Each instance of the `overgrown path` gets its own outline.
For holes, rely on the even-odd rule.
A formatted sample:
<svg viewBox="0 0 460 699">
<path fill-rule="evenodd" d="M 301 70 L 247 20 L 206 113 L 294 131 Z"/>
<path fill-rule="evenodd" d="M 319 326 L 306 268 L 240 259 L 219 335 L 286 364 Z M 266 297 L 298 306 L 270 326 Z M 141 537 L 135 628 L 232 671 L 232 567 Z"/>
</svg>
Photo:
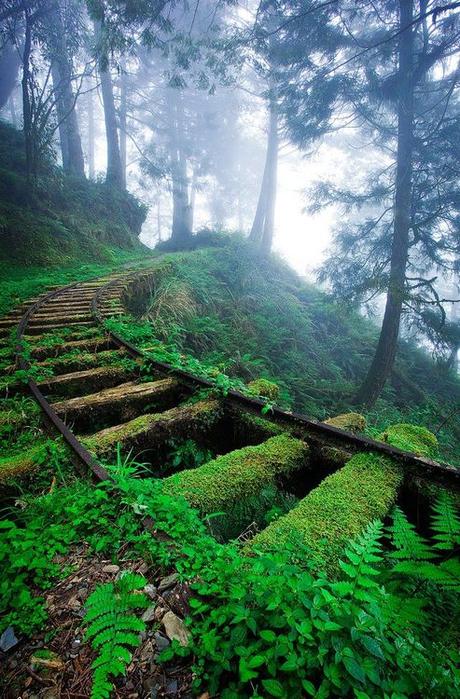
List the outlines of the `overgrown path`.
<svg viewBox="0 0 460 699">
<path fill-rule="evenodd" d="M 40 405 L 49 423 L 63 435 L 79 462 L 92 469 L 96 476 L 103 479 L 107 476 L 99 461 L 112 458 L 117 448 L 144 452 L 153 466 L 158 466 L 170 441 L 190 438 L 217 443 L 227 451 L 269 438 L 274 425 L 305 441 L 314 455 L 313 461 L 329 462 L 331 468 L 337 452 L 331 458 L 330 447 L 346 455 L 356 451 L 373 451 L 393 458 L 404 465 L 408 473 L 451 484 L 459 483 L 459 470 L 401 450 L 387 443 L 374 441 L 326 424 L 270 406 L 269 422 L 248 428 L 250 414 L 259 414 L 266 402 L 229 390 L 224 399 L 209 398 L 190 401 L 190 397 L 202 389 L 213 390 L 213 383 L 166 364 L 148 360 L 151 375 L 147 381 L 143 368 L 148 354 L 105 329 L 104 320 L 125 314 L 130 298 L 140 291 L 155 284 L 155 269 L 141 272 L 126 272 L 53 290 L 30 304 L 22 318 L 19 310 L 0 322 L 0 331 L 6 336 L 18 322 L 19 345 L 18 362 L 21 368 L 29 373 L 29 388 Z M 40 379 L 40 373 L 47 370 L 53 375 Z M 245 430 L 241 426 L 242 420 L 247 423 Z"/>
</svg>

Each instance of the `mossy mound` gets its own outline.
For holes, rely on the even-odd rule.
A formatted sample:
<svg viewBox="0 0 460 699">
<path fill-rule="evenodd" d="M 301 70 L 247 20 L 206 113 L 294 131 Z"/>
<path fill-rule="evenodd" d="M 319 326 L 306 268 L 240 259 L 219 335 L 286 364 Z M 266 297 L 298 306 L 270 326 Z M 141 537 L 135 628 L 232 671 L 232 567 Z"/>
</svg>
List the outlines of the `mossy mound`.
<svg viewBox="0 0 460 699">
<path fill-rule="evenodd" d="M 168 439 L 189 438 L 195 438 L 206 433 L 220 420 L 222 413 L 219 401 L 210 399 L 183 406 L 179 406 L 163 412 L 142 415 L 125 423 L 104 429 L 90 437 L 85 437 L 81 439 L 86 448 L 97 455 L 106 457 L 115 453 L 119 443 L 125 450 L 136 449 L 152 449 L 154 445 L 164 444 Z"/>
<path fill-rule="evenodd" d="M 434 434 L 424 427 L 402 423 L 388 427 L 381 436 L 381 440 L 402 450 L 412 452 L 419 456 L 422 456 L 433 459 L 437 457 L 438 453 L 438 441 Z"/>
<path fill-rule="evenodd" d="M 33 446 L 29 449 L 22 451 L 17 454 L 0 458 L 0 483 L 4 483 L 11 479 L 29 472 L 36 468 L 43 462 L 44 452 L 43 444 Z"/>
<path fill-rule="evenodd" d="M 247 387 L 251 395 L 263 397 L 268 399 L 272 401 L 276 401 L 279 397 L 280 391 L 279 386 L 275 383 L 266 379 L 260 378 L 247 383 Z"/>
<path fill-rule="evenodd" d="M 259 493 L 264 486 L 277 482 L 282 476 L 286 476 L 305 465 L 308 459 L 309 448 L 303 441 L 284 435 L 280 435 L 269 439 L 260 445 L 245 447 L 222 456 L 192 471 L 183 471 L 164 480 L 164 490 L 171 495 L 180 495 L 186 498 L 190 505 L 205 513 L 229 509 L 234 503 Z"/>
<path fill-rule="evenodd" d="M 324 421 L 325 424 L 330 425 L 349 432 L 363 432 L 366 428 L 366 418 L 361 414 L 353 412 L 349 412 L 335 416 Z"/>
</svg>

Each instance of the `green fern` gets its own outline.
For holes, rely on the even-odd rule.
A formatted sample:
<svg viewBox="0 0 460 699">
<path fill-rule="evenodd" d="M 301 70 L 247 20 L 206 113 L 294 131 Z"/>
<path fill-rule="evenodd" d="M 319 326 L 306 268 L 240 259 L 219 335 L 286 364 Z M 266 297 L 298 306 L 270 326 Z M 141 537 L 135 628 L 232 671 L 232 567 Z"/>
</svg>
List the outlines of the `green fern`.
<svg viewBox="0 0 460 699">
<path fill-rule="evenodd" d="M 393 523 L 388 529 L 393 545 L 397 549 L 390 554 L 391 558 L 406 560 L 426 560 L 436 557 L 428 542 L 420 535 L 416 531 L 414 526 L 407 519 L 404 513 L 399 507 L 395 506 L 392 515 Z"/>
<path fill-rule="evenodd" d="M 454 592 L 460 591 L 460 561 L 451 553 L 460 543 L 460 519 L 452 497 L 443 491 L 433 505 L 432 525 L 435 543 L 431 544 L 417 533 L 413 525 L 409 523 L 404 513 L 398 508 L 394 508 L 393 524 L 389 529 L 392 538 L 392 542 L 396 549 L 390 556 L 399 560 L 392 569 L 393 573 L 412 577 L 424 582 L 432 584 Z M 449 553 L 447 559 L 440 559 L 440 549 Z"/>
<path fill-rule="evenodd" d="M 341 596 L 349 595 L 353 599 L 363 602 L 370 601 L 373 595 L 371 591 L 379 587 L 375 579 L 379 574 L 378 564 L 382 562 L 382 553 L 380 540 L 383 533 L 383 523 L 376 520 L 371 522 L 357 539 L 350 541 L 345 551 L 346 561 L 339 561 L 340 566 L 350 580 L 338 582 L 333 585 L 333 589 Z"/>
<path fill-rule="evenodd" d="M 435 548 L 446 550 L 451 550 L 460 544 L 460 516 L 454 502 L 454 498 L 445 491 L 441 491 L 433 506 L 434 513 L 432 516 L 432 526 L 435 533 L 434 538 L 436 541 Z"/>
<path fill-rule="evenodd" d="M 89 624 L 84 638 L 91 641 L 91 645 L 99 653 L 92 665 L 94 673 L 91 699 L 108 699 L 114 684 L 108 679 L 123 674 L 132 657 L 129 647 L 134 648 L 140 644 L 139 633 L 145 630 L 145 623 L 134 614 L 134 610 L 146 608 L 149 603 L 146 595 L 139 591 L 148 583 L 142 576 L 128 572 L 113 583 L 99 585 L 87 599 L 85 621 Z"/>
<path fill-rule="evenodd" d="M 396 564 L 393 570 L 397 573 L 413 576 L 452 591 L 460 592 L 460 561 L 452 559 L 440 563 L 436 563 L 425 561 L 402 561 Z"/>
</svg>

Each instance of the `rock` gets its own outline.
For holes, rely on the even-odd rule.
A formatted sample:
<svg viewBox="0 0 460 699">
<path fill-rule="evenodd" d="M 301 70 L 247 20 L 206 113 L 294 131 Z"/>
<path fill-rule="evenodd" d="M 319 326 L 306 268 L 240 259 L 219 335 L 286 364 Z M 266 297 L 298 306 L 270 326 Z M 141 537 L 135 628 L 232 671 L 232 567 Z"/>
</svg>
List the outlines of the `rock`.
<svg viewBox="0 0 460 699">
<path fill-rule="evenodd" d="M 150 584 L 147 584 L 144 588 L 143 590 L 147 596 L 151 599 L 156 599 L 157 593 L 157 589 L 154 585 Z"/>
<path fill-rule="evenodd" d="M 167 608 L 159 606 L 158 606 L 155 611 L 155 620 L 157 621 L 161 621 L 163 617 L 167 610 Z"/>
<path fill-rule="evenodd" d="M 9 625 L 5 630 L 0 637 L 0 650 L 6 652 L 18 644 L 19 642 L 15 635 L 13 627 Z"/>
<path fill-rule="evenodd" d="M 155 617 L 156 605 L 150 605 L 145 611 L 142 616 L 142 620 L 146 623 L 149 623 L 155 620 Z"/>
<path fill-rule="evenodd" d="M 166 695 L 176 695 L 178 690 L 178 683 L 176 679 L 175 679 L 168 681 L 166 687 Z"/>
<path fill-rule="evenodd" d="M 106 573 L 110 573 L 114 574 L 119 572 L 120 570 L 120 566 L 113 564 L 109 564 L 102 567 L 102 572 Z"/>
<path fill-rule="evenodd" d="M 162 651 L 167 648 L 170 644 L 170 641 L 162 634 L 158 632 L 156 632 L 154 636 L 155 641 L 158 651 Z"/>
<path fill-rule="evenodd" d="M 166 634 L 170 640 L 177 640 L 181 646 L 187 646 L 189 642 L 189 633 L 185 626 L 183 621 L 172 611 L 169 611 L 163 616 L 162 623 L 165 629 Z"/>
<path fill-rule="evenodd" d="M 161 580 L 159 584 L 158 589 L 160 592 L 167 589 L 171 587 L 177 582 L 178 578 L 179 577 L 177 573 L 170 574 L 172 575 L 167 576 Z"/>
</svg>

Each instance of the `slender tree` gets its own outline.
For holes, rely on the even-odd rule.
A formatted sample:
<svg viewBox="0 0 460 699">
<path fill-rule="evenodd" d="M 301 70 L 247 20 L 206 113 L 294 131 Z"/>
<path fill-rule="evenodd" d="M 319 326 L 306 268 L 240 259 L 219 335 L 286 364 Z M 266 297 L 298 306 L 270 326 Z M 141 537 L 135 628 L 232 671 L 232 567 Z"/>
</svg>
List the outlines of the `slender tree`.
<svg viewBox="0 0 460 699">
<path fill-rule="evenodd" d="M 13 91 L 17 84 L 21 59 L 20 49 L 14 44 L 10 37 L 6 34 L 3 38 L 2 43 L 3 44 L 0 53 L 0 109 L 5 107 Z"/>
<path fill-rule="evenodd" d="M 272 78 L 270 93 L 268 102 L 269 106 L 269 122 L 267 142 L 267 149 L 261 186 L 256 211 L 249 238 L 253 242 L 259 245 L 263 253 L 270 253 L 273 239 L 277 188 L 277 175 L 279 140 L 278 127 L 278 108 L 275 82 Z"/>
<path fill-rule="evenodd" d="M 405 287 L 407 265 L 409 249 L 409 232 L 411 224 L 411 214 L 414 132 L 414 40 L 413 19 L 414 15 L 413 0 L 399 0 L 399 17 L 398 84 L 397 111 L 398 115 L 396 169 L 394 204 L 394 218 L 388 290 L 384 315 L 379 339 L 374 357 L 366 377 L 356 396 L 356 403 L 366 405 L 373 405 L 380 394 L 392 369 L 397 348 L 402 307 L 406 292 Z"/>
<path fill-rule="evenodd" d="M 123 172 L 119 141 L 117 119 L 114 96 L 113 83 L 110 71 L 110 63 L 105 41 L 104 30 L 104 20 L 95 22 L 95 33 L 97 38 L 98 48 L 98 66 L 100 79 L 104 116 L 107 152 L 107 161 L 106 180 L 107 184 L 123 189 L 125 180 Z"/>
<path fill-rule="evenodd" d="M 76 98 L 72 86 L 72 75 L 73 71 L 72 62 L 66 39 L 67 33 L 63 19 L 62 8 L 59 0 L 53 0 L 46 18 L 47 29 L 46 36 L 53 81 L 63 164 L 63 169 L 67 172 L 80 176 L 84 176 L 84 160 L 76 109 Z"/>
</svg>

